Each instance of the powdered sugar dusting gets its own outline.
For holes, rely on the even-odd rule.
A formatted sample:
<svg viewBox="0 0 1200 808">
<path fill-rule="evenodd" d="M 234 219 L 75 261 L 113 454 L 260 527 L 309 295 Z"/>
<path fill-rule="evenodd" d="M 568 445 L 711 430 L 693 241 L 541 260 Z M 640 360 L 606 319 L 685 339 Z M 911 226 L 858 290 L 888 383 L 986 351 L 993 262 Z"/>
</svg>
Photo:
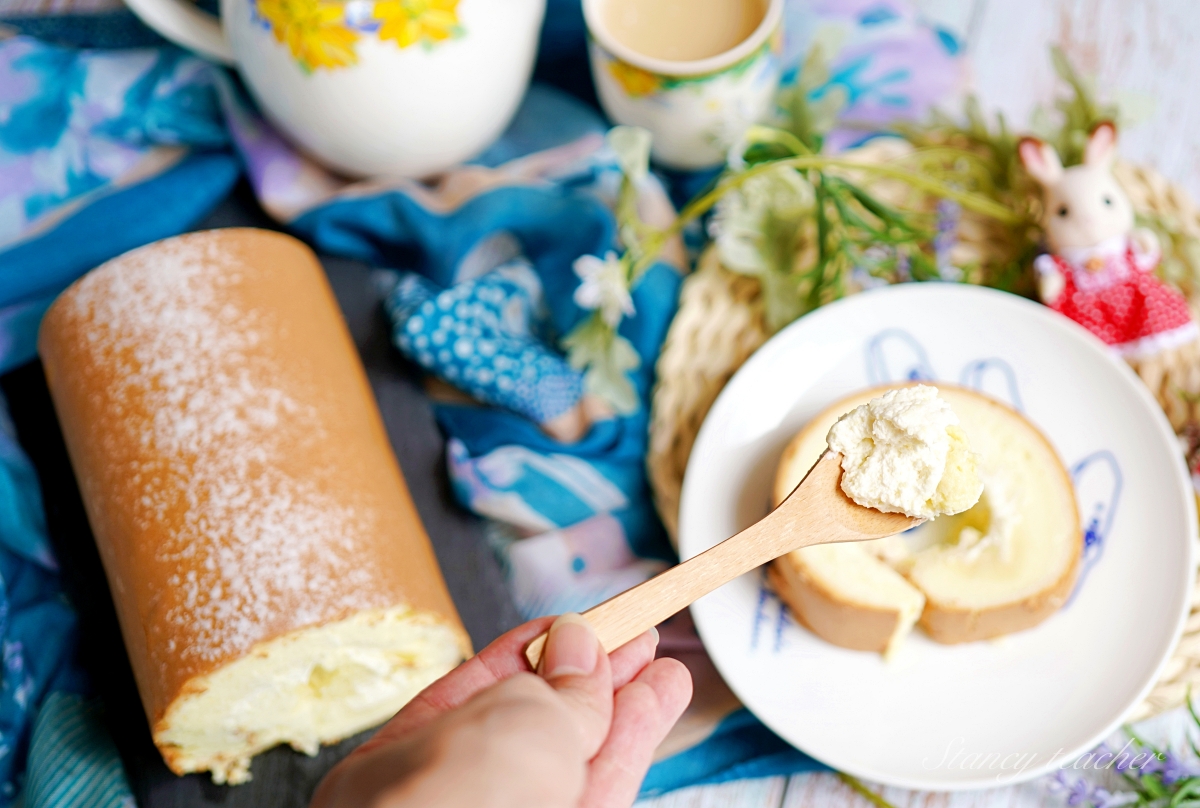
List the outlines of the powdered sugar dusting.
<svg viewBox="0 0 1200 808">
<path fill-rule="evenodd" d="M 317 623 L 348 610 L 375 607 L 369 566 L 354 561 L 354 539 L 364 531 L 374 514 L 324 495 L 314 477 L 288 473 L 283 457 L 300 434 L 313 441 L 323 437 L 319 416 L 294 383 L 257 349 L 273 327 L 269 311 L 246 312 L 229 293 L 250 271 L 211 234 L 200 234 L 133 252 L 84 279 L 70 298 L 71 316 L 83 320 L 92 353 L 117 369 L 106 397 L 105 451 L 123 466 L 114 470 L 139 533 L 159 537 L 153 562 L 173 570 L 161 602 L 167 627 L 162 650 L 183 661 L 214 662 L 241 653 L 280 630 Z M 171 626 L 187 629 L 188 648 L 176 648 Z"/>
</svg>

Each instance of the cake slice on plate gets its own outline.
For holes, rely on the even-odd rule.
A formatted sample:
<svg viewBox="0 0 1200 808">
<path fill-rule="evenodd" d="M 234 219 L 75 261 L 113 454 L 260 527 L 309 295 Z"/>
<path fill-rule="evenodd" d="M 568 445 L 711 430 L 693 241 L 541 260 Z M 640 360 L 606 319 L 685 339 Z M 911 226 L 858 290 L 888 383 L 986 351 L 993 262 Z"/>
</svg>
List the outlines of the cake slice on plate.
<svg viewBox="0 0 1200 808">
<path fill-rule="evenodd" d="M 863 546 L 874 542 L 817 545 L 792 552 L 776 560 L 768 569 L 768 577 L 777 593 L 805 626 L 827 641 L 846 648 L 884 653 L 894 650 L 913 628 L 925 606 L 925 596 L 901 575 Z"/>
<path fill-rule="evenodd" d="M 825 640 L 842 647 L 887 653 L 895 650 L 917 623 L 937 642 L 958 643 L 994 637 L 1035 626 L 1064 604 L 1076 579 L 1082 546 L 1079 518 L 1069 475 L 1046 438 L 1019 413 L 993 399 L 965 389 L 938 384 L 939 393 L 953 408 L 977 460 L 985 491 L 979 503 L 963 513 L 935 519 L 901 537 L 861 543 L 804 548 L 775 561 L 768 573 L 773 585 L 801 623 Z M 839 417 L 882 393 L 877 388 L 843 399 L 808 421 L 785 450 L 778 466 L 774 494 L 776 504 L 787 496 L 825 449 L 827 432 Z"/>
</svg>

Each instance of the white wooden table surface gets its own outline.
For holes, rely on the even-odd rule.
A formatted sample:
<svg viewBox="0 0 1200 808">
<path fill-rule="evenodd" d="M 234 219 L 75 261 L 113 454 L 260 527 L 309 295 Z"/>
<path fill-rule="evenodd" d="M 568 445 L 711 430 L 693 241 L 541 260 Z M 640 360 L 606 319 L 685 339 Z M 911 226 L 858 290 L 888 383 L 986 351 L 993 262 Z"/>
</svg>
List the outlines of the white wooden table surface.
<svg viewBox="0 0 1200 808">
<path fill-rule="evenodd" d="M 830 773 L 813 773 L 784 777 L 775 777 L 682 789 L 659 798 L 640 801 L 635 808 L 871 808 L 871 802 Z M 1041 808 L 1045 806 L 1064 806 L 1065 802 L 1047 790 L 1045 780 L 1040 779 L 1021 785 L 970 791 L 935 793 L 886 788 L 870 783 L 862 784 L 897 808 Z M 1154 744 L 1184 750 L 1192 723 L 1186 711 L 1181 708 L 1137 724 L 1135 728 L 1139 736 Z M 1122 746 L 1125 741 L 1123 734 L 1117 733 L 1109 739 L 1109 745 Z"/>
<path fill-rule="evenodd" d="M 769 808 L 870 808 L 871 802 L 855 792 L 835 775 L 826 773 L 814 773 L 783 777 L 776 777 L 683 789 L 656 799 L 639 802 L 636 808 Z M 904 792 L 893 789 L 883 789 L 880 796 L 899 808 L 1023 808 L 1046 805 L 1046 793 L 1040 786 L 1033 785 L 1025 787 L 955 794 L 923 792 Z M 879 786 L 867 785 L 874 791 L 880 791 Z"/>
</svg>

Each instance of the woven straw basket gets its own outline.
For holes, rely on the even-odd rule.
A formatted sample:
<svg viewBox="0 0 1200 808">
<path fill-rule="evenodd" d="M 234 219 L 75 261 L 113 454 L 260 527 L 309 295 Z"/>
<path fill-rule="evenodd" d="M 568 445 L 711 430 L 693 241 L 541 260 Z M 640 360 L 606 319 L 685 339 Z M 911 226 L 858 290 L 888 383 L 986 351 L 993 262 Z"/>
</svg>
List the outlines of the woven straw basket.
<svg viewBox="0 0 1200 808">
<path fill-rule="evenodd" d="M 724 268 L 711 247 L 701 258 L 695 271 L 682 286 L 679 309 L 671 326 L 656 366 L 657 384 L 653 395 L 647 468 L 657 507 L 673 541 L 677 530 L 680 494 L 686 465 L 699 428 L 713 402 L 732 375 L 769 336 L 764 323 L 759 281 Z M 1200 580 L 1193 591 L 1192 608 L 1179 645 L 1157 684 L 1129 718 L 1136 721 L 1183 703 L 1190 685 L 1200 684 Z M 1154 170 L 1120 163 L 1114 170 L 1139 213 L 1153 213 L 1173 219 L 1187 238 L 1200 241 L 1200 212 L 1185 191 L 1169 183 Z M 1171 403 L 1156 390 L 1161 403 L 1169 409 Z M 973 244 L 974 249 L 986 249 L 986 241 Z M 960 227 L 959 239 L 969 238 Z M 1200 300 L 1193 298 L 1193 310 Z"/>
</svg>

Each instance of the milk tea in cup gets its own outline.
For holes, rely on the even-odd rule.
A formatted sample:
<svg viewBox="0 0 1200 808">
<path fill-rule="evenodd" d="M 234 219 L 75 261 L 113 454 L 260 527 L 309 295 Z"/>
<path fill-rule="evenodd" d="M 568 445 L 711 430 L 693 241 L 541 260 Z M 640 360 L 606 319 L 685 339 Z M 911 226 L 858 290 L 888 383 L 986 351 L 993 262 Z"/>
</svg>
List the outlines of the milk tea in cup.
<svg viewBox="0 0 1200 808">
<path fill-rule="evenodd" d="M 584 0 L 594 81 L 602 106 L 614 122 L 644 127 L 653 134 L 653 155 L 659 163 L 678 169 L 699 169 L 721 164 L 729 147 L 748 127 L 769 115 L 781 72 L 779 54 L 783 0 Z"/>
<path fill-rule="evenodd" d="M 766 11 L 765 0 L 609 0 L 604 7 L 603 16 L 608 32 L 617 40 L 639 54 L 668 61 L 687 62 L 710 58 L 724 53 L 749 38 L 762 21 Z"/>
</svg>

